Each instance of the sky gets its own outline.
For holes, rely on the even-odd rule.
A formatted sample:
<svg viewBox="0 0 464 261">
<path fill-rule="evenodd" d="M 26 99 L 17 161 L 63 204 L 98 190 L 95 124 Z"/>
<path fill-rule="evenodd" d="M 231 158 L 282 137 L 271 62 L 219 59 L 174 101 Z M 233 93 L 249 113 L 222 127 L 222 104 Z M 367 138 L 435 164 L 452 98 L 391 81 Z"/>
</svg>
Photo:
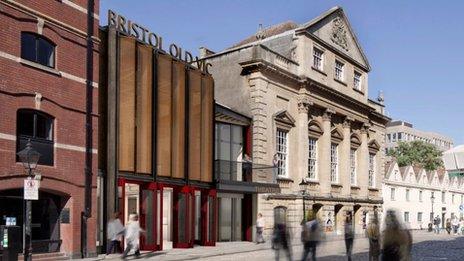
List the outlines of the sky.
<svg viewBox="0 0 464 261">
<path fill-rule="evenodd" d="M 260 23 L 265 27 L 290 20 L 300 24 L 309 21 L 337 4 L 343 8 L 372 67 L 369 77 L 369 98 L 376 98 L 379 91 L 384 92 L 387 115 L 392 118 L 404 120 L 413 124 L 415 128 L 425 131 L 432 131 L 451 137 L 455 144 L 464 144 L 464 52 L 464 1 L 454 1 L 418 0 L 414 1 L 392 0 L 369 1 L 365 0 L 338 1 L 332 0 L 228 0 L 197 0 L 193 1 L 157 0 L 100 0 L 101 6 L 100 25 L 107 25 L 107 10 L 110 9 L 162 36 L 165 43 L 174 43 L 196 55 L 199 47 L 204 46 L 214 51 L 220 51 L 249 36 L 255 34 Z"/>
</svg>

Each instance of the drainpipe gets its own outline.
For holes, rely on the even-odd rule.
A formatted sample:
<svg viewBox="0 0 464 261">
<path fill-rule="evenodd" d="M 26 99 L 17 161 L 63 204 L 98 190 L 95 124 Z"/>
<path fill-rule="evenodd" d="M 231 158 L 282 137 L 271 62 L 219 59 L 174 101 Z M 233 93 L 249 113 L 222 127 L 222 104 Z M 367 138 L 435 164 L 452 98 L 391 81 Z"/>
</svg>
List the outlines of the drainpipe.
<svg viewBox="0 0 464 261">
<path fill-rule="evenodd" d="M 91 215 L 92 203 L 91 205 L 92 187 L 92 166 L 93 156 L 92 152 L 93 142 L 93 125 L 92 121 L 93 101 L 93 71 L 94 67 L 93 60 L 93 42 L 92 37 L 94 34 L 94 0 L 88 0 L 87 7 L 87 32 L 86 73 L 86 113 L 85 138 L 86 142 L 85 147 L 86 148 L 85 155 L 85 169 L 84 173 L 85 177 L 85 202 L 84 210 L 81 214 L 81 254 L 83 258 L 88 257 L 88 248 L 87 250 L 88 237 L 87 230 L 88 226 L 87 222 Z"/>
</svg>

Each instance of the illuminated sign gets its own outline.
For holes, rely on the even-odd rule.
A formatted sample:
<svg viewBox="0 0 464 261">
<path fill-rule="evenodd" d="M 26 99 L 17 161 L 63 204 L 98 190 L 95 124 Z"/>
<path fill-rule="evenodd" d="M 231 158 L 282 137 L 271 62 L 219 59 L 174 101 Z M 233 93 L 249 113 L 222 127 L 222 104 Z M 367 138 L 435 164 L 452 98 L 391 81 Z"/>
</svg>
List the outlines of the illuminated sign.
<svg viewBox="0 0 464 261">
<path fill-rule="evenodd" d="M 209 73 L 208 68 L 212 66 L 212 65 L 204 60 L 200 60 L 197 56 L 193 57 L 193 55 L 188 51 L 184 50 L 176 44 L 172 43 L 167 47 L 168 52 L 164 48 L 167 46 L 163 46 L 163 38 L 155 33 L 148 30 L 147 28 L 127 19 L 123 16 L 118 14 L 111 10 L 108 10 L 108 26 L 115 28 L 119 32 L 128 36 L 133 37 L 144 43 L 149 45 L 158 50 L 168 53 L 172 56 L 187 63 L 192 65 L 196 65 L 197 68 L 206 73 Z"/>
</svg>

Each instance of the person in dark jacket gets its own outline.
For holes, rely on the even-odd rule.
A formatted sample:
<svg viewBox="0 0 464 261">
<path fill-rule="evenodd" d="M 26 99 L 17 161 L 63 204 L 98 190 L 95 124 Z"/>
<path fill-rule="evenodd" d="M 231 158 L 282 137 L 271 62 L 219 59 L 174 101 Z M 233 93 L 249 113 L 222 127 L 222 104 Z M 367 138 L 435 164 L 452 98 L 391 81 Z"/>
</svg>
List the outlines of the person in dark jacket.
<svg viewBox="0 0 464 261">
<path fill-rule="evenodd" d="M 352 255 L 352 251 L 354 239 L 354 232 L 353 228 L 352 219 L 350 215 L 347 215 L 346 217 L 344 230 L 344 234 L 346 250 L 348 261 L 350 261 L 352 260 L 351 255 Z"/>
<path fill-rule="evenodd" d="M 380 252 L 380 230 L 379 226 L 378 215 L 375 213 L 373 218 L 367 227 L 366 231 L 369 242 L 369 261 L 377 261 L 379 260 Z"/>
<path fill-rule="evenodd" d="M 274 228 L 272 244 L 272 248 L 276 251 L 276 261 L 280 260 L 280 252 L 283 251 L 285 252 L 288 259 L 290 261 L 292 260 L 291 247 L 289 237 L 289 235 L 286 224 L 276 224 Z"/>
<path fill-rule="evenodd" d="M 385 229 L 383 233 L 382 242 L 382 261 L 392 261 L 397 260 L 406 261 L 411 260 L 411 255 L 410 253 L 412 245 L 412 237 L 410 233 L 407 229 L 403 228 L 398 219 L 394 211 L 390 210 L 387 213 L 385 221 Z"/>
<path fill-rule="evenodd" d="M 320 225 L 316 217 L 313 212 L 310 212 L 308 216 L 308 221 L 304 220 L 302 223 L 302 233 L 301 238 L 304 246 L 304 250 L 303 254 L 302 261 L 306 261 L 311 252 L 311 260 L 316 261 L 316 252 L 317 246 L 320 240 L 320 235 L 321 231 L 320 229 Z"/>
</svg>

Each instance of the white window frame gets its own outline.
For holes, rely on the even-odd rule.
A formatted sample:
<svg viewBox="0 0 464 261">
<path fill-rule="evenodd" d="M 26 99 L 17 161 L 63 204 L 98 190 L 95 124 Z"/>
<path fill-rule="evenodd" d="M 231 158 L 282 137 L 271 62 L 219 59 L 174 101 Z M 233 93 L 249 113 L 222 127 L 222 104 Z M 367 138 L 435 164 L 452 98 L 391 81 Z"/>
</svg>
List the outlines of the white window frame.
<svg viewBox="0 0 464 261">
<path fill-rule="evenodd" d="M 406 189 L 405 193 L 405 197 L 406 201 L 410 201 L 410 189 Z"/>
<path fill-rule="evenodd" d="M 422 222 L 423 218 L 423 212 L 418 212 L 417 215 L 417 222 Z"/>
<path fill-rule="evenodd" d="M 353 81 L 353 85 L 356 90 L 361 91 L 362 91 L 362 74 L 355 70 L 354 72 Z"/>
<path fill-rule="evenodd" d="M 339 179 L 338 178 L 339 165 L 338 167 L 339 162 L 338 161 L 338 144 L 332 142 L 330 148 L 330 153 L 331 159 L 330 164 L 330 179 L 331 183 L 338 183 Z"/>
<path fill-rule="evenodd" d="M 314 47 L 313 48 L 313 62 L 312 66 L 316 69 L 322 71 L 323 71 L 324 57 L 324 50 L 323 52 L 320 48 Z"/>
<path fill-rule="evenodd" d="M 376 170 L 375 172 L 376 166 L 376 155 L 373 153 L 369 153 L 369 161 L 368 180 L 368 186 L 372 188 L 375 188 L 375 184 L 376 180 L 375 181 Z"/>
<path fill-rule="evenodd" d="M 276 132 L 276 152 L 278 156 L 279 159 L 277 168 L 277 172 L 278 176 L 285 177 L 289 176 L 288 175 L 288 131 L 278 128 Z"/>
<path fill-rule="evenodd" d="M 317 180 L 318 177 L 317 172 L 318 168 L 317 167 L 318 162 L 317 160 L 318 152 L 317 154 L 318 146 L 318 141 L 316 138 L 310 137 L 308 139 L 308 175 L 309 179 L 313 180 Z"/>
<path fill-rule="evenodd" d="M 335 63 L 335 79 L 336 79 L 343 82 L 344 80 L 344 68 L 345 64 L 338 60 L 336 60 Z"/>
<path fill-rule="evenodd" d="M 356 186 L 357 184 L 357 150 L 353 148 L 350 148 L 350 181 L 351 185 Z"/>
<path fill-rule="evenodd" d="M 423 202 L 423 192 L 421 189 L 419 192 L 419 202 Z"/>
<path fill-rule="evenodd" d="M 395 193 L 396 195 L 396 189 L 392 187 L 391 189 L 390 187 L 390 197 L 391 201 L 395 201 L 395 195 L 396 197 Z"/>
<path fill-rule="evenodd" d="M 410 214 L 409 216 L 410 212 L 406 211 L 405 213 L 404 211 L 404 221 L 405 223 L 409 223 L 410 221 Z"/>
<path fill-rule="evenodd" d="M 441 197 L 443 205 L 444 204 L 446 203 L 446 192 L 444 191 L 442 191 Z"/>
</svg>

